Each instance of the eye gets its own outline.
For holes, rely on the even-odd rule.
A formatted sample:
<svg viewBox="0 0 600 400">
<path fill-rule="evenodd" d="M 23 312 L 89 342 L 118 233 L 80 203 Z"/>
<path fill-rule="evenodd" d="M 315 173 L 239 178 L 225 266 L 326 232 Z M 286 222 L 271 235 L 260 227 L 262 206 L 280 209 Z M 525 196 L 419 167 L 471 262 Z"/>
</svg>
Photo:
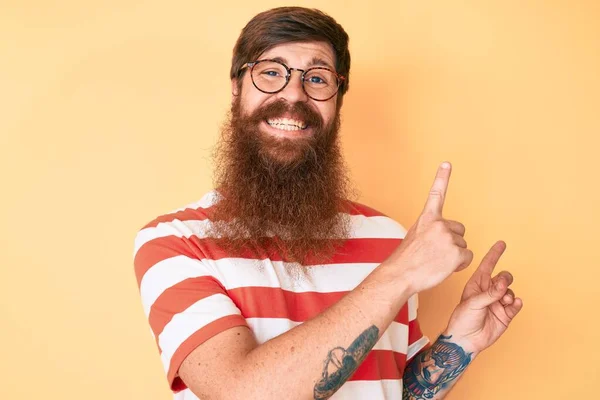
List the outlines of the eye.
<svg viewBox="0 0 600 400">
<path fill-rule="evenodd" d="M 318 76 L 313 76 L 309 77 L 309 83 L 321 84 L 325 84 L 327 83 L 322 77 Z"/>
<path fill-rule="evenodd" d="M 321 87 L 330 86 L 331 82 L 335 82 L 335 78 L 332 72 L 328 70 L 316 68 L 309 70 L 304 79 L 306 83 L 311 85 L 315 87 Z"/>
<path fill-rule="evenodd" d="M 275 77 L 280 76 L 280 75 L 279 71 L 275 70 L 266 70 L 261 73 L 270 77 Z"/>
</svg>

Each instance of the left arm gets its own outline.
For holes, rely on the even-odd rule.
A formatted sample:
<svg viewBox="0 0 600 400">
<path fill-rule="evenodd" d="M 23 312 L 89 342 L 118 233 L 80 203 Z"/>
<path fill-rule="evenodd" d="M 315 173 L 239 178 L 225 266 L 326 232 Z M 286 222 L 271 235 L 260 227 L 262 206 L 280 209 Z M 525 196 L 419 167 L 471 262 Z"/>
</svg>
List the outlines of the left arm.
<svg viewBox="0 0 600 400">
<path fill-rule="evenodd" d="M 494 268 L 506 247 L 505 242 L 499 241 L 490 250 L 483 259 L 480 265 L 465 286 L 460 302 L 453 312 L 447 327 L 444 332 L 431 347 L 417 354 L 406 367 L 403 376 L 403 400 L 442 400 L 478 353 L 492 345 L 506 330 L 511 322 L 523 307 L 522 299 L 515 297 L 514 293 L 509 287 L 513 281 L 513 275 L 504 270 L 492 278 Z"/>
<path fill-rule="evenodd" d="M 403 377 L 403 400 L 438 400 L 443 399 L 475 357 L 477 353 L 466 352 L 461 345 L 452 340 L 452 335 L 440 335 L 436 342 L 429 348 L 417 354 L 410 363 L 406 366 Z"/>
</svg>

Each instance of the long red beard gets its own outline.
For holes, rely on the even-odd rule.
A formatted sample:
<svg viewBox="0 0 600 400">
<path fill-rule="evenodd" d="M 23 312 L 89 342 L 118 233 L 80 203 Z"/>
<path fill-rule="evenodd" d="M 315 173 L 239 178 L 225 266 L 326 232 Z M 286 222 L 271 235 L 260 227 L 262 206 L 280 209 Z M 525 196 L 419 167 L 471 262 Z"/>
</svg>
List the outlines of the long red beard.
<svg viewBox="0 0 600 400">
<path fill-rule="evenodd" d="M 343 214 L 352 191 L 340 151 L 338 137 L 340 123 L 339 112 L 330 124 L 324 125 L 321 116 L 304 103 L 296 103 L 292 107 L 282 100 L 267 105 L 247 116 L 243 114 L 238 96 L 233 104 L 215 153 L 215 187 L 222 197 L 212 210 L 213 233 L 223 238 L 219 243 L 235 254 L 245 250 L 272 248 L 284 255 L 284 260 L 303 264 L 321 262 L 331 257 L 337 248 L 348 236 L 350 228 L 348 216 Z M 274 138 L 259 129 L 259 123 L 280 116 L 286 111 L 309 124 L 315 132 L 313 136 L 296 140 Z"/>
</svg>

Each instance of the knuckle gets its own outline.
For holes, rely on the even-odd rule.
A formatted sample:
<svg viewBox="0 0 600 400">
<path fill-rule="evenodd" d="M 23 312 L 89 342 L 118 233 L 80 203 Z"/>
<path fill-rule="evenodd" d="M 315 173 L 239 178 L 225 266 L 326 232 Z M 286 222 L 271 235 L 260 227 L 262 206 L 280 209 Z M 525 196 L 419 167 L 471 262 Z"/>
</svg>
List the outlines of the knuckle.
<svg viewBox="0 0 600 400">
<path fill-rule="evenodd" d="M 419 216 L 415 225 L 416 227 L 420 227 L 428 224 L 431 219 L 429 212 L 424 212 Z"/>
<path fill-rule="evenodd" d="M 433 227 L 436 233 L 445 233 L 449 234 L 449 229 L 448 229 L 444 220 L 437 220 L 432 223 Z"/>
<path fill-rule="evenodd" d="M 462 260 L 464 265 L 466 266 L 470 265 L 473 259 L 473 253 L 472 251 L 467 249 L 462 251 Z"/>
<path fill-rule="evenodd" d="M 445 230 L 447 231 L 442 232 L 443 237 L 445 241 L 454 245 L 456 245 L 455 235 L 450 231 Z"/>
<path fill-rule="evenodd" d="M 470 261 L 472 261 L 472 260 L 474 256 L 474 255 L 473 251 L 472 251 L 468 249 L 466 250 L 467 252 L 467 256 Z"/>
<path fill-rule="evenodd" d="M 451 255 L 455 261 L 456 260 L 458 262 L 462 262 L 462 254 L 461 249 L 457 246 L 452 246 L 451 250 Z"/>
<path fill-rule="evenodd" d="M 441 198 L 442 196 L 442 191 L 436 188 L 432 188 L 429 192 L 429 196 L 432 197 L 437 197 Z"/>
<path fill-rule="evenodd" d="M 464 240 L 460 240 L 462 239 L 459 235 L 453 234 L 452 236 L 453 242 L 456 246 L 461 247 L 465 247 L 463 246 Z"/>
</svg>

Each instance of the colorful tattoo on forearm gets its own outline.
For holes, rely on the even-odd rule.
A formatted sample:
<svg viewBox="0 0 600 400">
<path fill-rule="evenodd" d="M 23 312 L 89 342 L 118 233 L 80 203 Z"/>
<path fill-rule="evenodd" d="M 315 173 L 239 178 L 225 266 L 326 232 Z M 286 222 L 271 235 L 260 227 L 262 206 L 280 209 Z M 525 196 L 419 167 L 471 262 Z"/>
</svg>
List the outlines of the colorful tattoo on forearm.
<svg viewBox="0 0 600 400">
<path fill-rule="evenodd" d="M 431 399 L 441 390 L 449 386 L 466 368 L 471 361 L 471 353 L 466 353 L 461 347 L 454 343 L 448 341 L 452 336 L 448 336 L 440 335 L 437 341 L 433 344 L 431 348 L 417 355 L 415 359 L 406 367 L 403 378 L 403 400 L 414 400 Z"/>
<path fill-rule="evenodd" d="M 322 378 L 314 387 L 314 399 L 326 399 L 333 395 L 346 381 L 356 370 L 361 363 L 378 340 L 379 329 L 373 325 L 358 336 L 352 344 L 346 349 L 339 347 L 334 348 L 330 350 L 325 360 Z"/>
</svg>

